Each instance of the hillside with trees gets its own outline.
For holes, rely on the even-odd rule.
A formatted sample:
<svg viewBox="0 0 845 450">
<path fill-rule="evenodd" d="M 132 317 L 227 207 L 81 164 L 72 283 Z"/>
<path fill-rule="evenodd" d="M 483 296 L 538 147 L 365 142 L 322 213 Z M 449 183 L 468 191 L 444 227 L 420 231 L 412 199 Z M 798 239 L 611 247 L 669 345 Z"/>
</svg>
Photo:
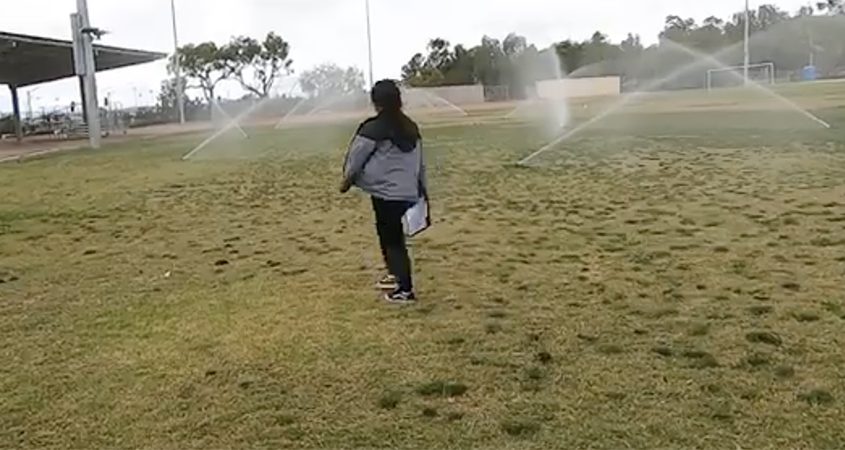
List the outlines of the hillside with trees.
<svg viewBox="0 0 845 450">
<path fill-rule="evenodd" d="M 485 35 L 478 46 L 454 45 L 442 38 L 431 39 L 425 51 L 414 55 L 402 69 L 402 80 L 409 85 L 422 87 L 473 84 L 508 87 L 511 97 L 521 97 L 531 80 L 520 79 L 526 73 L 533 73 L 538 79 L 555 77 L 554 70 L 524 70 L 525 66 L 543 66 L 543 61 L 549 60 L 547 52 L 554 52 L 560 63 L 560 72 L 570 77 L 617 75 L 623 77 L 624 89 L 672 89 L 702 87 L 706 69 L 724 66 L 742 65 L 745 22 L 745 12 L 738 12 L 729 18 L 709 17 L 700 23 L 687 17 L 669 16 L 656 44 L 646 47 L 639 36 L 629 34 L 622 42 L 611 43 L 606 34 L 598 31 L 585 41 L 563 40 L 541 50 L 516 33 L 499 40 Z M 815 8 L 807 6 L 791 14 L 772 4 L 766 4 L 750 12 L 749 25 L 752 35 L 750 46 L 753 63 L 770 62 L 776 66 L 778 78 L 796 79 L 804 67 L 812 63 L 823 77 L 845 77 L 845 3 L 841 0 L 826 0 Z"/>
</svg>

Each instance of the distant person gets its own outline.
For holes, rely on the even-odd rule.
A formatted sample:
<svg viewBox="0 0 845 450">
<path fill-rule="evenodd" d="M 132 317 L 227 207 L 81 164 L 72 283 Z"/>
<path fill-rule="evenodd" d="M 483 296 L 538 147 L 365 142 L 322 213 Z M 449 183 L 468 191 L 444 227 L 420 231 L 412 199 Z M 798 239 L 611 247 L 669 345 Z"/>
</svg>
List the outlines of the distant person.
<svg viewBox="0 0 845 450">
<path fill-rule="evenodd" d="M 393 80 L 384 80 L 376 83 L 371 92 L 371 100 L 378 114 L 360 125 L 349 146 L 344 167 L 344 174 L 340 189 L 341 193 L 346 193 L 354 185 L 371 196 L 381 251 L 388 271 L 387 275 L 378 283 L 378 287 L 386 291 L 385 298 L 388 302 L 403 304 L 414 303 L 416 299 L 402 218 L 409 209 L 422 198 L 427 198 L 427 187 L 420 132 L 416 123 L 404 114 L 400 89 Z"/>
</svg>

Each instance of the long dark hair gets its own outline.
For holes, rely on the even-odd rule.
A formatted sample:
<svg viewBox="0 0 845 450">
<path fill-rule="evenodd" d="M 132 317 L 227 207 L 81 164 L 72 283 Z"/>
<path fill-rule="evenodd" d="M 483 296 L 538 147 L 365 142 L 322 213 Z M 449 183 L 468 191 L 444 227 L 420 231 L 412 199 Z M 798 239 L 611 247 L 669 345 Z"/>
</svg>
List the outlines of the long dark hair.
<svg viewBox="0 0 845 450">
<path fill-rule="evenodd" d="M 387 79 L 376 82 L 371 92 L 371 101 L 379 110 L 378 116 L 389 124 L 391 130 L 390 140 L 405 151 L 409 151 L 416 147 L 416 143 L 421 137 L 417 124 L 402 111 L 403 105 L 401 92 L 396 82 L 392 80 Z"/>
</svg>

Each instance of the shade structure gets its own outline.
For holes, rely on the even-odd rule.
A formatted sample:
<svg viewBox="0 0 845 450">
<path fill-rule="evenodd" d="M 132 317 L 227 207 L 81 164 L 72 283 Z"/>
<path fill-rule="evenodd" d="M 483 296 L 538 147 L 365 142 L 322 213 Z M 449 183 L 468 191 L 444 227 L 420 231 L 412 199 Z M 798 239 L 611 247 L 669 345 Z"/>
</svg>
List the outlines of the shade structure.
<svg viewBox="0 0 845 450">
<path fill-rule="evenodd" d="M 47 82 L 74 76 L 73 42 L 66 40 L 62 40 L 19 34 L 0 32 L 0 84 L 21 87 Z M 156 61 L 167 57 L 165 53 L 147 51 L 100 45 L 94 45 L 96 68 L 98 72 Z"/>
</svg>

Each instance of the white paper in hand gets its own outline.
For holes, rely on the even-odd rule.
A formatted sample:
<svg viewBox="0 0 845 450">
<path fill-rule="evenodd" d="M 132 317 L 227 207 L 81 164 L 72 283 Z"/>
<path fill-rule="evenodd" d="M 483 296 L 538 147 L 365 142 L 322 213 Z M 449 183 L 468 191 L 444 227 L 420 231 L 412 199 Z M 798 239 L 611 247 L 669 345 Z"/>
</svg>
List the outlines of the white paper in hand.
<svg viewBox="0 0 845 450">
<path fill-rule="evenodd" d="M 426 230 L 431 224 L 428 205 L 426 198 L 424 196 L 406 212 L 403 218 L 403 222 L 405 230 L 405 234 L 410 237 L 416 236 Z"/>
</svg>

